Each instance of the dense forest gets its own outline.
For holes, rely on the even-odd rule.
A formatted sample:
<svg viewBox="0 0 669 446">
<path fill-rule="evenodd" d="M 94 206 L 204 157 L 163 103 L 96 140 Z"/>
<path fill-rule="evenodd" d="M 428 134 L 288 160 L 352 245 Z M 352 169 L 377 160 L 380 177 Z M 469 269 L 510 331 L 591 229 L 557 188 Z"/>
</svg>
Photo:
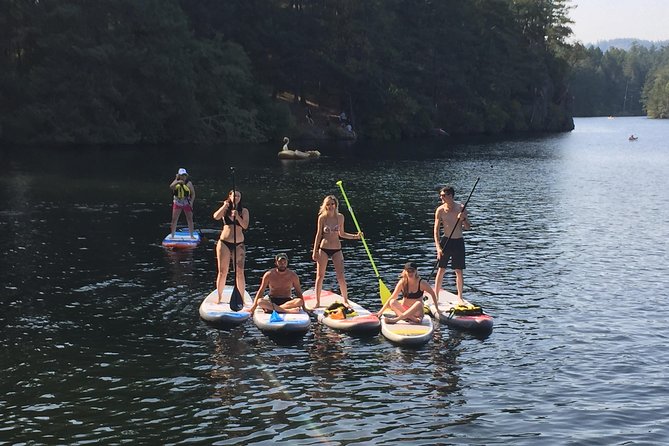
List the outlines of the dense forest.
<svg viewBox="0 0 669 446">
<path fill-rule="evenodd" d="M 329 126 L 328 117 L 344 112 L 359 138 L 394 139 L 424 136 L 440 128 L 452 134 L 572 130 L 572 85 L 578 89 L 589 83 L 590 50 L 567 44 L 570 33 L 567 0 L 328 0 L 0 0 L 0 139 L 7 142 L 34 143 L 122 143 L 267 141 L 303 131 L 305 108 L 311 109 L 326 135 L 338 137 L 339 126 Z M 669 74 L 654 63 L 648 69 L 659 83 Z M 653 87 L 640 86 L 636 77 L 630 91 L 642 88 L 647 98 L 653 97 Z M 622 109 L 636 110 L 640 98 L 631 96 Z M 604 110 L 593 104 L 592 114 Z"/>
<path fill-rule="evenodd" d="M 652 45 L 648 48 L 634 43 L 629 50 L 610 47 L 604 52 L 598 47 L 591 46 L 587 48 L 577 44 L 572 50 L 573 65 L 570 83 L 570 92 L 573 97 L 574 106 L 573 110 L 574 116 L 606 116 L 647 115 L 652 118 L 669 118 L 669 46 L 658 48 Z"/>
</svg>

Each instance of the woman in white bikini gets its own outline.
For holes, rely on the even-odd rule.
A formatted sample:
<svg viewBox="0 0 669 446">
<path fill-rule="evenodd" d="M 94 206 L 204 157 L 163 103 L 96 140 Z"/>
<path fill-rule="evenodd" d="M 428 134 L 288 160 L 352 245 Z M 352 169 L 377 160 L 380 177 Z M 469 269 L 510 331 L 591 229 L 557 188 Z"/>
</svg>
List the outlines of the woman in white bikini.
<svg viewBox="0 0 669 446">
<path fill-rule="evenodd" d="M 347 284 L 344 275 L 344 266 L 342 250 L 340 238 L 351 240 L 361 240 L 363 234 L 359 232 L 355 234 L 347 233 L 344 229 L 344 217 L 338 210 L 338 201 L 336 197 L 332 195 L 328 195 L 324 199 L 319 211 L 317 222 L 317 228 L 312 255 L 312 260 L 317 263 L 316 280 L 315 288 L 316 294 L 316 307 L 320 306 L 320 296 L 328 260 L 331 259 L 335 269 L 337 279 L 342 297 L 346 306 L 348 306 Z"/>
<path fill-rule="evenodd" d="M 223 220 L 223 227 L 216 250 L 218 265 L 218 272 L 216 282 L 216 286 L 218 293 L 218 298 L 217 303 L 220 303 L 225 285 L 230 263 L 234 249 L 236 259 L 235 270 L 236 274 L 235 281 L 237 288 L 243 296 L 245 291 L 245 276 L 244 272 L 245 256 L 244 234 L 243 231 L 247 229 L 249 224 L 249 211 L 241 204 L 241 192 L 237 191 L 231 191 L 221 207 L 213 213 L 214 220 Z"/>
</svg>

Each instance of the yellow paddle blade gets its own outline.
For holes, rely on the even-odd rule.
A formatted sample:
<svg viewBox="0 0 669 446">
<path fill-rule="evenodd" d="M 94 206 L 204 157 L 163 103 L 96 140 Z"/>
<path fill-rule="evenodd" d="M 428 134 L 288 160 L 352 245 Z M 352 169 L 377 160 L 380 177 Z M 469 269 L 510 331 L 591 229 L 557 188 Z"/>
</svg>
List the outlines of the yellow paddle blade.
<svg viewBox="0 0 669 446">
<path fill-rule="evenodd" d="M 379 279 L 379 283 L 380 295 L 382 304 L 386 305 L 385 304 L 388 300 L 390 298 L 391 294 L 390 290 L 388 289 L 381 279 Z"/>
</svg>

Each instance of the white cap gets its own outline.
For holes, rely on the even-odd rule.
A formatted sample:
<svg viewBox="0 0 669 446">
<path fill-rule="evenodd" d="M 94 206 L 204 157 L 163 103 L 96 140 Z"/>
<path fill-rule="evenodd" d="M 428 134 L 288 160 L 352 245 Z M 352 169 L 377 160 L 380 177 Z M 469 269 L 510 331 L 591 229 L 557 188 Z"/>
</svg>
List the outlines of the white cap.
<svg viewBox="0 0 669 446">
<path fill-rule="evenodd" d="M 185 168 L 180 168 L 178 171 L 178 175 L 188 175 L 188 174 Z"/>
</svg>

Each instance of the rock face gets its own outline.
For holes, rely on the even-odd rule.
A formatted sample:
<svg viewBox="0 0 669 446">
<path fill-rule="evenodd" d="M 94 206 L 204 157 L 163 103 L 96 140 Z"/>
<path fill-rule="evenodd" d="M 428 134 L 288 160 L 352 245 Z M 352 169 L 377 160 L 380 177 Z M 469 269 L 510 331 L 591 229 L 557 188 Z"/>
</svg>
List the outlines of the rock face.
<svg viewBox="0 0 669 446">
<path fill-rule="evenodd" d="M 570 131 L 574 129 L 574 124 L 571 112 L 571 98 L 566 87 L 557 91 L 552 81 L 548 78 L 541 88 L 535 90 L 535 97 L 529 115 L 528 129 L 532 131 L 542 131 L 553 132 Z"/>
</svg>

